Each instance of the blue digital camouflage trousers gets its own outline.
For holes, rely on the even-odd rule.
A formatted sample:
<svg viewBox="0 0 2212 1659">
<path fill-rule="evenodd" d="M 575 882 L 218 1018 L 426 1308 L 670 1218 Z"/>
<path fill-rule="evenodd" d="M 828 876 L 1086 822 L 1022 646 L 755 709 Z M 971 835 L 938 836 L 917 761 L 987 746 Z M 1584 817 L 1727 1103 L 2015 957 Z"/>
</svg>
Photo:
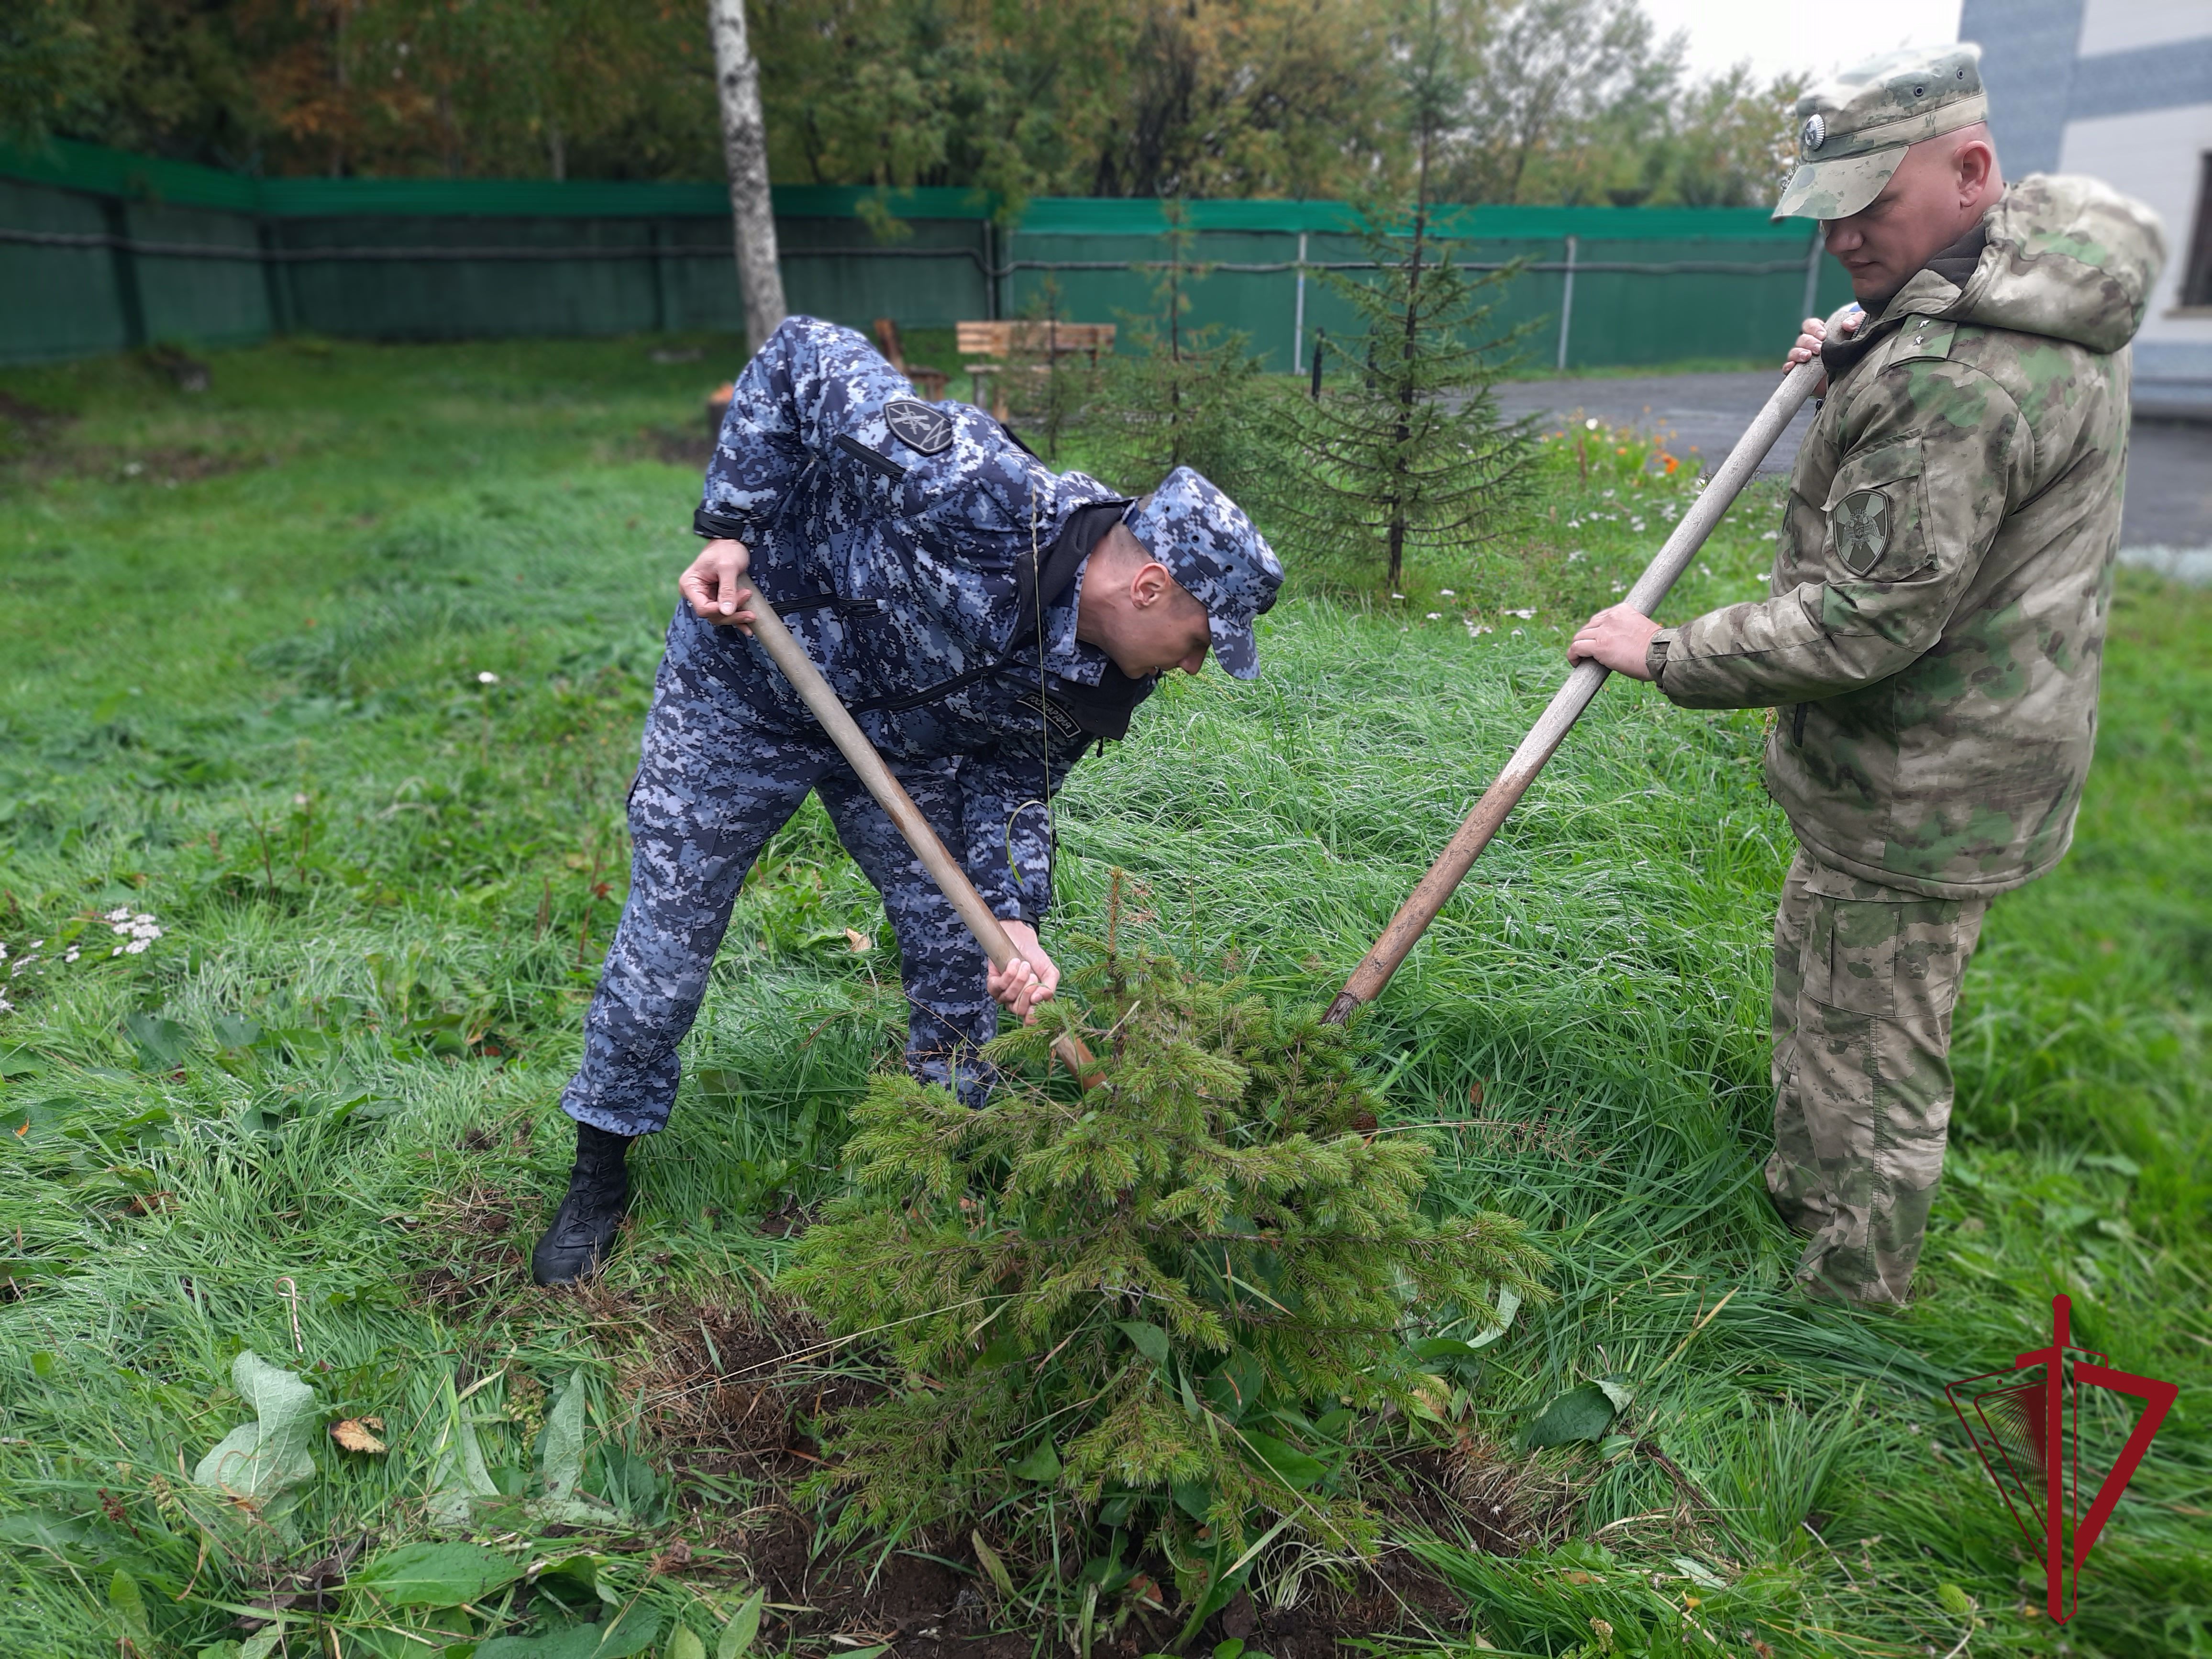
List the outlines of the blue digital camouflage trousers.
<svg viewBox="0 0 2212 1659">
<path fill-rule="evenodd" d="M 678 1045 L 694 1022 L 738 890 L 763 847 L 815 790 L 845 848 L 881 895 L 897 942 L 908 1012 L 908 1066 L 917 1078 L 945 1085 L 971 1104 L 981 1104 L 990 1080 L 975 1050 L 997 1033 L 997 1006 L 986 993 L 987 957 L 894 826 L 818 729 L 793 733 L 762 717 L 745 696 L 710 672 L 689 618 L 679 615 L 657 680 L 628 811 L 634 854 L 629 893 L 586 1018 L 584 1062 L 561 1101 L 569 1117 L 612 1133 L 637 1136 L 666 1126 L 679 1081 Z M 947 845 L 965 846 L 956 757 L 891 767 Z"/>
</svg>

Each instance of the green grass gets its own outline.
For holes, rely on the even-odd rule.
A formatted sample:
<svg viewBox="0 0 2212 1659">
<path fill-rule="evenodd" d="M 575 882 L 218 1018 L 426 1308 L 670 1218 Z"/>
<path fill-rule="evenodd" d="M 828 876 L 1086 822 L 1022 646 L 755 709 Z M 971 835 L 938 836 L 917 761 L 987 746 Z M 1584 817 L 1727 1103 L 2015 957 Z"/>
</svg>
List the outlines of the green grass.
<svg viewBox="0 0 2212 1659">
<path fill-rule="evenodd" d="M 649 340 L 396 349 L 302 341 L 216 356 L 214 391 L 189 398 L 123 359 L 5 375 L 8 393 L 79 417 L 15 441 L 0 506 L 0 937 L 9 951 L 0 1055 L 11 1138 L 0 1165 L 12 1299 L 0 1304 L 0 1652 L 182 1656 L 229 1638 L 235 1607 L 343 1544 L 419 1537 L 448 1382 L 465 1389 L 495 1479 L 524 1480 L 548 1395 L 580 1367 L 593 1395 L 599 1491 L 636 1454 L 669 1474 L 651 1358 L 695 1307 L 754 1304 L 783 1247 L 752 1221 L 784 1194 L 827 1191 L 846 1106 L 897 1047 L 895 970 L 842 932 L 884 936 L 879 907 L 810 808 L 750 881 L 696 1036 L 675 1126 L 642 1147 L 639 1222 L 598 1299 L 532 1292 L 515 1266 L 564 1178 L 568 1143 L 555 1105 L 627 870 L 621 808 L 697 477 L 661 459 L 733 361 L 654 364 Z M 1808 1304 L 1786 1285 L 1795 1248 L 1765 1206 L 1766 937 L 1789 833 L 1759 785 L 1759 715 L 1681 714 L 1635 685 L 1610 687 L 1366 1023 L 1401 1121 L 1443 1123 L 1441 1205 L 1505 1209 L 1541 1229 L 1558 1301 L 1519 1322 L 1456 1401 L 1466 1440 L 1522 1490 L 1577 1492 L 1569 1543 L 1514 1559 L 1427 1540 L 1428 1559 L 1467 1595 L 1466 1640 L 1563 1656 L 1613 1626 L 1614 1652 L 1952 1653 L 2192 1654 L 2212 1650 L 2207 1364 L 2208 1021 L 2212 1019 L 2212 597 L 2122 573 L 2098 755 L 2075 853 L 2055 876 L 1995 907 L 1959 1013 L 1959 1132 L 1912 1308 L 1895 1318 Z M 1687 497 L 1624 440 L 1586 484 L 1559 452 L 1526 530 L 1365 604 L 1290 598 L 1263 624 L 1264 678 L 1174 683 L 1064 798 L 1059 934 L 1097 927 L 1111 869 L 1130 872 L 1153 944 L 1298 1002 L 1329 997 L 1558 681 L 1565 628 L 1614 595 Z M 2081 1618 L 2062 1632 L 2038 1616 L 2041 1582 L 1939 1392 L 2044 1340 L 2055 1289 L 2075 1296 L 2077 1339 L 2184 1393 L 2084 1577 Z M 225 1513 L 185 1473 L 248 1415 L 228 1382 L 240 1349 L 304 1368 L 331 1413 L 383 1417 L 388 1455 L 324 1454 L 286 1532 Z M 727 1524 L 763 1492 L 743 1474 L 640 1488 L 599 1571 L 608 1592 L 712 1634 L 752 1579 Z M 1518 1458 L 1512 1439 L 1564 1388 L 1601 1376 L 1632 1388 L 1626 1442 Z M 1738 505 L 1670 609 L 1675 616 L 1754 592 L 1777 509 L 1771 489 Z M 387 1632 L 347 1596 L 343 1652 L 434 1652 Z M 123 905 L 165 930 L 137 955 L 98 918 Z M 690 1573 L 655 1572 L 653 1553 L 681 1534 L 696 1547 Z"/>
</svg>

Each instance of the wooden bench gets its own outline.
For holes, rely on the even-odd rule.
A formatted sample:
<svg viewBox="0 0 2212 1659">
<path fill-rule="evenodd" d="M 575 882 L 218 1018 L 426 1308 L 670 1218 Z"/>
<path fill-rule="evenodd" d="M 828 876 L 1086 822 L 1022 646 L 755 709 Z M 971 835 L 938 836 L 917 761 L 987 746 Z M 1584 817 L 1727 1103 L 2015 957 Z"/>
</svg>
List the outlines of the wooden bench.
<svg viewBox="0 0 2212 1659">
<path fill-rule="evenodd" d="M 1115 337 L 1115 325 L 1023 319 L 992 321 L 963 321 L 957 324 L 957 347 L 963 357 L 985 360 L 963 362 L 980 395 L 985 379 L 990 379 L 992 389 L 991 413 L 1003 422 L 1007 414 L 1006 374 L 1017 365 L 1009 361 L 1018 356 L 1056 359 L 1078 353 L 1087 356 L 1095 370 L 1100 352 L 1111 352 Z"/>
<path fill-rule="evenodd" d="M 945 372 L 924 366 L 909 366 L 906 362 L 897 326 L 890 318 L 878 318 L 873 325 L 879 348 L 892 367 L 912 381 L 926 400 L 933 402 L 942 400 L 948 376 Z"/>
</svg>

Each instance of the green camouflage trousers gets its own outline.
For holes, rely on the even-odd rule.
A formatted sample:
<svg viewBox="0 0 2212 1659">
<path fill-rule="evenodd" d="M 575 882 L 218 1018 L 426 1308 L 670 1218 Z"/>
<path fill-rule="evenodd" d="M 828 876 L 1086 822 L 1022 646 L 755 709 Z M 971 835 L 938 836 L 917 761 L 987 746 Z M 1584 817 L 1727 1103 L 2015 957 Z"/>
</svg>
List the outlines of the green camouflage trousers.
<svg viewBox="0 0 2212 1659">
<path fill-rule="evenodd" d="M 1803 1285 L 1869 1303 L 1900 1304 L 1905 1299 L 1942 1165 L 1954 1089 L 1948 1055 L 1954 1006 L 1987 908 L 1987 901 L 1935 899 L 1865 881 L 1814 861 L 1801 848 L 1786 878 L 1776 920 L 1772 1017 L 1777 1146 L 1765 1170 L 1767 1187 L 1784 1220 L 1810 1237 L 1796 1273 Z"/>
</svg>

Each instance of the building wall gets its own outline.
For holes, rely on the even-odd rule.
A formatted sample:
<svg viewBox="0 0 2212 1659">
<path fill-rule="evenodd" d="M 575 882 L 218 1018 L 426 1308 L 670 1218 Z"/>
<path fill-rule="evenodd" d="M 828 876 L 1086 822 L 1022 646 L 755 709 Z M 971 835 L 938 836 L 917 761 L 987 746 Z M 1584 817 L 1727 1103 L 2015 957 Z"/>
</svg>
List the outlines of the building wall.
<svg viewBox="0 0 2212 1659">
<path fill-rule="evenodd" d="M 2196 226 L 2206 155 L 2212 155 L 2212 0 L 1964 0 L 1960 38 L 1982 42 L 1984 76 L 1991 99 L 1991 125 L 2008 174 L 2057 169 L 2093 174 L 2154 208 L 2166 226 L 2169 262 L 2155 291 L 2135 350 L 2138 408 L 2212 415 L 2212 314 L 2186 314 L 2178 302 L 2187 252 Z"/>
</svg>

